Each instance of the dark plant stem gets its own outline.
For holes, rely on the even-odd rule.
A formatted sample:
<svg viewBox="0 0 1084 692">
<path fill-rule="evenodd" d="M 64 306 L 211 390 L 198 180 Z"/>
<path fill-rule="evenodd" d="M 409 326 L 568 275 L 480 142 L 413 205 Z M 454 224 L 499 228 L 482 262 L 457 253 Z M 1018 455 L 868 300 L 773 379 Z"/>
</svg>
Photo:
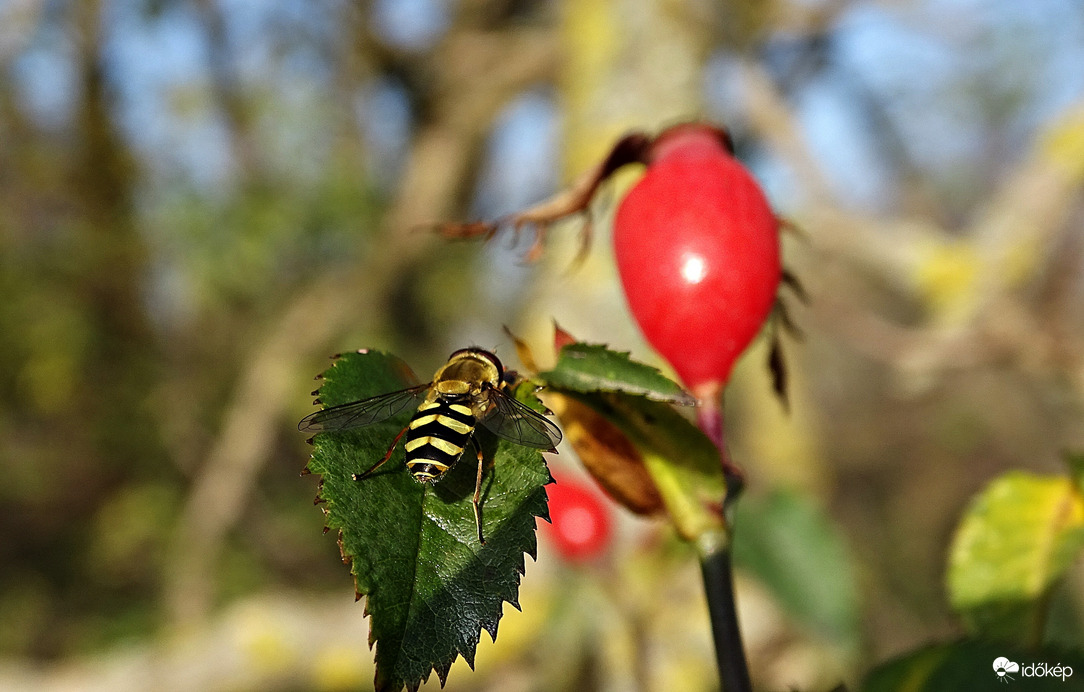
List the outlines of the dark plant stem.
<svg viewBox="0 0 1084 692">
<path fill-rule="evenodd" d="M 726 483 L 726 493 L 721 507 L 725 520 L 725 528 L 717 541 L 706 541 L 701 544 L 700 558 L 721 683 L 723 692 L 753 692 L 738 621 L 734 589 L 731 556 L 731 539 L 733 534 L 732 505 L 744 487 L 744 474 L 729 458 L 725 441 L 722 410 L 718 395 L 701 400 L 697 421 L 700 428 L 719 450 L 721 464 Z"/>
<path fill-rule="evenodd" d="M 716 656 L 723 692 L 751 692 L 752 688 L 740 632 L 734 595 L 731 560 L 729 545 L 718 550 L 701 556 L 701 565 L 714 640 Z"/>
</svg>

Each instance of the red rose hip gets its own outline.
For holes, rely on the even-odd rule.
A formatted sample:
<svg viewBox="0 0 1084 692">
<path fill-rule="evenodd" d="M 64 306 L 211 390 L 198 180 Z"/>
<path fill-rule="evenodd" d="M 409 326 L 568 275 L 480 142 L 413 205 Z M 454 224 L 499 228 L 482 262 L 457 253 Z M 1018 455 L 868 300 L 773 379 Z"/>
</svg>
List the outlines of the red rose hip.
<svg viewBox="0 0 1084 692">
<path fill-rule="evenodd" d="M 701 399 L 718 396 L 738 357 L 758 332 L 773 307 L 781 274 L 777 219 L 757 182 L 728 149 L 724 133 L 707 125 L 679 125 L 661 134 L 650 147 L 645 174 L 620 203 L 614 223 L 614 239 L 617 264 L 630 309 L 650 344 L 666 358 L 681 378 Z"/>
</svg>

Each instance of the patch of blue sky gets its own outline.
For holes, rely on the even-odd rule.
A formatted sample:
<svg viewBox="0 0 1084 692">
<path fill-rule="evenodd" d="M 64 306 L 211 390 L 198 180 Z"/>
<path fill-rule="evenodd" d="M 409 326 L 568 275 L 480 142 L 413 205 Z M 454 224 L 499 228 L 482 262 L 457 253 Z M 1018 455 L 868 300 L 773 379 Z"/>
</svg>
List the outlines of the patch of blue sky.
<svg viewBox="0 0 1084 692">
<path fill-rule="evenodd" d="M 487 144 L 487 151 L 477 192 L 472 207 L 472 215 L 478 218 L 494 218 L 535 203 L 553 192 L 558 181 L 559 115 L 551 95 L 542 90 L 529 90 L 510 103 L 497 118 Z"/>
<path fill-rule="evenodd" d="M 809 191 L 804 189 L 796 172 L 789 162 L 766 149 L 759 149 L 742 158 L 742 162 L 750 171 L 761 186 L 773 209 L 777 214 L 785 217 L 793 214 L 800 210 L 803 194 Z"/>
<path fill-rule="evenodd" d="M 994 47 L 991 58 L 973 68 L 987 84 L 1002 84 L 1002 89 L 1014 90 L 1018 107 L 1012 114 L 1010 135 L 1024 135 L 1084 96 L 1084 27 L 1079 10 L 1079 0 L 1045 0 L 1041 2 L 1015 2 L 1001 0 L 996 3 L 998 22 L 992 23 L 990 12 L 980 12 L 981 6 L 974 2 L 967 3 L 976 7 L 976 16 L 982 21 L 982 45 Z M 971 51 L 972 56 L 982 56 L 980 51 Z"/>
<path fill-rule="evenodd" d="M 833 190 L 855 204 L 877 206 L 890 191 L 890 176 L 862 111 L 861 89 L 867 89 L 899 136 L 911 162 L 934 177 L 980 164 L 990 150 L 990 137 L 1000 137 L 999 151 L 1012 155 L 1028 142 L 1040 124 L 1081 97 L 1084 88 L 1084 25 L 1063 20 L 1077 15 L 1070 0 L 1024 3 L 1007 0 L 929 0 L 903 5 L 855 4 L 843 14 L 833 32 L 832 52 L 824 69 L 792 91 L 796 113 L 821 166 L 828 171 Z M 710 61 L 705 72 L 706 97 L 713 114 L 740 130 L 743 126 L 742 85 L 733 59 L 722 52 Z M 751 164 L 772 195 L 785 199 L 792 179 L 785 166 L 772 165 L 770 152 L 761 152 Z"/>
<path fill-rule="evenodd" d="M 164 178 L 185 180 L 206 194 L 227 193 L 236 172 L 226 126 L 211 93 L 206 28 L 189 5 L 171 5 L 153 20 L 120 3 L 109 18 L 110 34 L 106 57 L 122 79 L 118 80 L 121 120 L 132 143 L 142 152 L 151 171 Z M 304 3 L 263 4 L 230 0 L 223 8 L 228 54 L 235 62 L 229 66 L 239 82 L 234 87 L 245 89 L 258 98 L 249 99 L 252 104 L 273 109 L 258 111 L 256 138 L 267 145 L 261 150 L 263 162 L 275 167 L 287 167 L 301 179 L 318 176 L 328 147 L 323 126 L 330 72 L 327 62 L 319 54 L 321 42 L 334 32 L 329 20 L 304 14 Z M 260 92 L 276 95 L 271 99 L 258 99 Z"/>
<path fill-rule="evenodd" d="M 852 92 L 847 84 L 828 73 L 822 73 L 820 77 L 811 81 L 798 93 L 795 106 L 797 117 L 806 135 L 813 156 L 824 173 L 838 201 L 856 208 L 883 210 L 891 203 L 893 179 L 878 151 L 874 137 L 865 119 L 853 106 Z"/>
<path fill-rule="evenodd" d="M 840 200 L 856 207 L 881 208 L 887 199 L 891 178 L 879 156 L 872 134 L 854 106 L 854 100 L 847 84 L 833 68 L 829 68 L 813 78 L 799 85 L 793 95 L 796 120 L 830 187 Z M 704 74 L 705 99 L 711 116 L 732 130 L 741 145 L 743 132 L 748 126 L 744 104 L 749 98 L 738 59 L 721 50 L 708 61 Z M 803 196 L 809 192 L 790 165 L 770 149 L 754 146 L 752 150 L 742 147 L 738 155 L 758 179 L 775 209 L 785 214 L 803 206 Z"/>
<path fill-rule="evenodd" d="M 445 32 L 450 20 L 449 0 L 376 0 L 372 6 L 372 22 L 374 30 L 385 41 L 401 48 L 411 50 L 422 50 L 432 45 Z"/>
<path fill-rule="evenodd" d="M 260 164 L 293 176 L 297 184 L 319 181 L 325 175 L 333 141 L 335 108 L 349 107 L 349 98 L 336 98 L 330 93 L 334 80 L 334 65 L 328 55 L 342 42 L 343 26 L 333 20 L 349 10 L 340 3 L 295 0 L 273 3 L 253 3 L 246 0 L 225 0 L 222 12 L 238 87 L 247 90 L 255 127 L 252 134 L 260 144 Z"/>
<path fill-rule="evenodd" d="M 136 9 L 117 2 L 108 16 L 110 28 L 104 54 L 116 85 L 118 116 L 128 140 L 142 154 L 144 163 L 152 174 L 170 180 L 186 180 L 203 191 L 222 190 L 233 174 L 226 129 L 214 111 L 206 74 L 206 38 L 198 18 L 184 5 L 169 6 L 155 20 L 149 20 Z"/>
<path fill-rule="evenodd" d="M 412 131 L 412 114 L 407 94 L 403 86 L 393 79 L 378 79 L 363 89 L 355 101 L 355 115 L 365 143 L 367 171 L 376 188 L 388 193 L 395 188 L 403 169 Z"/>
<path fill-rule="evenodd" d="M 735 55 L 725 50 L 718 50 L 705 62 L 702 72 L 702 88 L 704 93 L 706 106 L 712 118 L 724 125 L 733 133 L 740 133 L 748 127 L 747 114 L 743 106 L 746 98 L 741 77 L 739 61 Z"/>
<path fill-rule="evenodd" d="M 23 105 L 28 117 L 40 125 L 52 129 L 61 129 L 70 125 L 79 83 L 75 68 L 75 49 L 70 36 L 63 28 L 51 22 L 43 22 L 38 25 L 36 34 L 10 64 L 9 70 L 17 95 L 16 102 Z"/>
<path fill-rule="evenodd" d="M 348 11 L 343 2 L 306 0 L 293 0 L 271 3 L 252 2 L 248 0 L 221 0 L 227 36 L 237 73 L 244 83 L 283 86 L 279 80 L 285 79 L 288 87 L 292 79 L 301 79 L 313 84 L 327 84 L 332 76 L 330 62 L 324 54 L 335 50 L 342 39 L 343 27 L 339 21 Z"/>
<path fill-rule="evenodd" d="M 1036 78 L 1046 86 L 1045 98 L 1036 101 L 1036 117 L 1043 118 L 1049 113 L 1060 112 L 1071 104 L 1084 98 L 1084 22 L 1058 22 L 1057 31 L 1062 35 L 1061 48 L 1052 54 L 1043 72 Z"/>
<path fill-rule="evenodd" d="M 540 201 L 554 192 L 559 181 L 560 115 L 552 96 L 546 89 L 532 89 L 521 94 L 500 113 L 488 140 L 481 174 L 471 210 L 471 218 L 492 220 Z M 535 267 L 525 267 L 521 258 L 533 236 L 529 228 L 523 242 L 516 244 L 508 241 L 514 236 L 503 234 L 486 246 L 486 260 L 490 268 L 481 274 L 482 293 L 492 300 L 496 309 L 506 313 L 522 301 L 531 284 L 522 277 L 534 271 Z"/>
<path fill-rule="evenodd" d="M 1084 94 L 1084 32 L 1074 0 L 1045 0 L 1041 2 L 1018 2 L 1014 0 L 930 0 L 889 10 L 869 5 L 857 6 L 848 13 L 839 33 L 842 58 L 880 97 L 916 163 L 934 172 L 975 164 L 989 146 L 989 137 L 999 137 L 999 152 L 1019 155 L 1040 124 Z"/>
<path fill-rule="evenodd" d="M 962 56 L 957 46 L 938 34 L 937 17 L 926 14 L 922 20 L 894 14 L 877 6 L 855 6 L 843 19 L 837 33 L 837 57 L 840 65 L 858 78 L 882 106 L 894 129 L 898 132 L 911 160 L 921 168 L 933 171 L 946 170 L 979 154 L 983 144 L 982 133 L 975 128 L 976 119 L 981 117 L 981 108 L 973 99 L 956 89 L 955 75 L 960 73 Z"/>
</svg>

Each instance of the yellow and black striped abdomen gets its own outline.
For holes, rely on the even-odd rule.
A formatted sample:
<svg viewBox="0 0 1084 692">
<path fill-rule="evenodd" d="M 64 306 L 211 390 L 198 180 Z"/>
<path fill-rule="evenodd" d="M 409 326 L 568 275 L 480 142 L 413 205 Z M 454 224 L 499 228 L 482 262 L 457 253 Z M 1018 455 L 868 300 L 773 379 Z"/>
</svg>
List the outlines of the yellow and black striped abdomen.
<svg viewBox="0 0 1084 692">
<path fill-rule="evenodd" d="M 439 399 L 422 404 L 409 423 L 405 446 L 407 467 L 415 479 L 422 482 L 436 481 L 460 458 L 475 428 L 476 420 L 470 407 L 460 403 L 446 401 Z"/>
</svg>

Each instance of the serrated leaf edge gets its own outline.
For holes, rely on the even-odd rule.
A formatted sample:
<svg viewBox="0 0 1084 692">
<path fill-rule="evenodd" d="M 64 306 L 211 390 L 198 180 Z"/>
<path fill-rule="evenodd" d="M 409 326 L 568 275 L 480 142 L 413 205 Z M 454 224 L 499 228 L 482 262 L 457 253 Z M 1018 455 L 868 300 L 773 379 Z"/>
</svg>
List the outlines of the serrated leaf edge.
<svg viewBox="0 0 1084 692">
<path fill-rule="evenodd" d="M 354 580 L 355 602 L 366 596 L 366 601 L 363 607 L 363 617 L 368 618 L 370 623 L 368 641 L 370 652 L 380 643 L 373 635 L 372 621 L 368 607 L 368 591 L 363 591 L 358 581 L 358 576 L 353 569 L 353 557 L 346 552 L 342 528 L 333 527 L 328 519 L 331 515 L 327 507 L 321 507 L 325 520 L 323 528 L 325 534 L 336 528 L 336 541 L 343 564 L 347 565 Z M 501 597 L 501 604 L 508 603 L 522 612 L 518 599 L 519 588 L 526 573 L 526 561 L 523 556 L 528 554 L 533 561 L 537 561 L 537 520 L 539 516 L 549 522 L 548 497 L 544 487 L 556 482 L 545 464 L 548 478 L 542 487 L 544 498 L 541 514 L 531 513 L 535 520 L 533 545 L 521 553 L 514 582 L 515 595 L 512 599 Z M 461 655 L 474 671 L 477 642 L 473 651 L 458 651 L 444 666 L 442 661 L 432 666 L 431 672 L 415 682 L 403 681 L 405 689 L 415 692 L 428 681 L 431 673 L 436 672 L 442 688 L 445 686 L 450 669 Z M 303 471 L 318 477 L 317 494 L 313 505 L 329 505 L 328 499 L 323 498 L 324 475 L 310 470 L 309 465 L 315 455 L 315 450 L 310 456 Z M 503 607 L 498 613 L 490 628 L 486 623 L 479 623 L 476 639 L 479 642 L 483 628 L 495 643 L 500 621 L 503 617 Z M 311 394 L 317 397 L 313 403 L 320 405 L 319 392 L 326 383 L 326 370 L 315 377 L 322 384 Z M 337 353 L 331 356 L 332 362 L 331 367 L 336 367 L 343 354 Z M 355 352 L 363 355 L 369 353 L 371 349 L 359 349 Z M 311 435 L 306 441 L 312 446 L 315 435 Z"/>
<path fill-rule="evenodd" d="M 368 597 L 370 592 L 363 590 L 358 581 L 358 576 L 353 570 L 353 556 L 347 552 L 343 540 L 343 530 L 334 526 L 327 519 L 331 516 L 327 508 L 321 507 L 325 520 L 323 530 L 325 534 L 335 528 L 337 544 L 343 564 L 348 566 L 354 582 L 355 602 L 360 601 L 363 596 Z M 522 552 L 515 571 L 514 590 L 517 595 L 511 598 L 501 597 L 501 603 L 508 603 L 518 610 L 522 611 L 518 598 L 519 589 L 526 572 L 526 560 L 523 556 L 530 556 L 533 561 L 537 561 L 537 538 L 531 547 Z M 432 667 L 432 672 L 436 672 L 443 688 L 451 668 L 461 655 L 474 671 L 477 643 L 472 651 L 457 650 L 455 656 L 441 669 L 443 662 L 439 662 Z M 492 624 L 480 622 L 475 638 L 480 641 L 480 635 L 484 629 L 494 643 L 498 633 L 499 623 L 503 616 L 503 610 L 497 614 Z M 548 479 L 543 485 L 544 501 L 542 513 L 531 513 L 536 520 L 534 531 L 537 532 L 537 519 L 541 518 L 549 522 L 548 495 L 544 487 L 555 482 L 547 467 Z M 363 617 L 369 618 L 370 624 L 368 639 L 368 646 L 371 652 L 380 642 L 374 637 L 367 597 L 363 608 Z M 313 504 L 328 504 L 328 500 L 322 497 L 323 483 L 323 474 L 315 473 L 319 478 L 316 498 Z M 414 692 L 429 679 L 428 673 L 414 685 L 404 681 L 405 688 Z"/>
<path fill-rule="evenodd" d="M 697 404 L 698 400 L 682 386 L 670 378 L 659 368 L 650 364 L 635 360 L 631 356 L 631 351 L 621 351 L 610 348 L 608 344 L 583 342 L 579 341 L 562 347 L 558 355 L 558 363 L 552 368 L 537 375 L 546 386 L 560 392 L 564 388 L 552 385 L 545 377 L 546 373 L 556 369 L 565 351 L 576 346 L 584 346 L 601 348 L 610 353 L 623 358 L 628 362 L 645 368 L 665 379 L 677 387 L 679 394 L 672 396 L 659 396 L 644 388 L 624 388 L 606 389 L 602 388 L 575 390 L 569 391 L 580 391 L 584 393 L 609 392 L 617 392 L 637 396 L 642 396 L 648 400 L 674 404 L 691 406 Z M 583 356 L 570 355 L 571 358 L 582 358 Z"/>
</svg>

